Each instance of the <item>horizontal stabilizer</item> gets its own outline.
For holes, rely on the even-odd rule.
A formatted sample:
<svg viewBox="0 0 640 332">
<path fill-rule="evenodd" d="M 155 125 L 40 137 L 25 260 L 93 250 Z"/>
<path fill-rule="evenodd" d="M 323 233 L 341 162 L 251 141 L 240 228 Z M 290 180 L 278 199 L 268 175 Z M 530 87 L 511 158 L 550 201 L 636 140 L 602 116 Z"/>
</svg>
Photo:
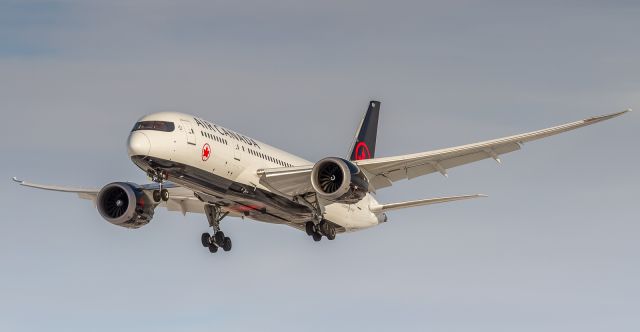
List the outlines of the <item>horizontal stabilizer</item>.
<svg viewBox="0 0 640 332">
<path fill-rule="evenodd" d="M 373 206 L 371 207 L 371 211 L 375 213 L 387 212 L 388 211 L 406 208 L 427 205 L 442 203 L 475 198 L 483 197 L 487 197 L 487 195 L 479 194 L 475 194 L 473 195 L 468 195 L 456 196 L 444 197 L 425 199 L 410 201 L 395 203 Z"/>
</svg>

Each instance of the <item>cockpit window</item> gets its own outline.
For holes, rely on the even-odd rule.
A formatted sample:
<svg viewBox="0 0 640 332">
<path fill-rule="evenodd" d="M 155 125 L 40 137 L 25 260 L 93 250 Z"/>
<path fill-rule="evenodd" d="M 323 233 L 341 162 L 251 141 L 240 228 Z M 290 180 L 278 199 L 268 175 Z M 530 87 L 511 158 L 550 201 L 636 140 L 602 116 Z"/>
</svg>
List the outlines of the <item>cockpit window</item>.
<svg viewBox="0 0 640 332">
<path fill-rule="evenodd" d="M 171 132 L 175 130 L 175 126 L 173 122 L 159 121 L 142 121 L 137 123 L 136 123 L 132 131 L 141 130 L 154 130 L 158 131 Z"/>
</svg>

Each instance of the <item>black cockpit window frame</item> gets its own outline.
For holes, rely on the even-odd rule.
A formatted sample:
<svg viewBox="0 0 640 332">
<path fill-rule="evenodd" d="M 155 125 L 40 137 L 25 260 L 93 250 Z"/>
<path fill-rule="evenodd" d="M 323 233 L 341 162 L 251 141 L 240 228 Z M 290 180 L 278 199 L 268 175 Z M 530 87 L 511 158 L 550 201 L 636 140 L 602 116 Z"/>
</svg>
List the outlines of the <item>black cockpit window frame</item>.
<svg viewBox="0 0 640 332">
<path fill-rule="evenodd" d="M 173 132 L 175 129 L 175 125 L 173 122 L 165 121 L 141 121 L 136 123 L 132 131 L 143 130 L 150 130 L 166 132 Z"/>
</svg>

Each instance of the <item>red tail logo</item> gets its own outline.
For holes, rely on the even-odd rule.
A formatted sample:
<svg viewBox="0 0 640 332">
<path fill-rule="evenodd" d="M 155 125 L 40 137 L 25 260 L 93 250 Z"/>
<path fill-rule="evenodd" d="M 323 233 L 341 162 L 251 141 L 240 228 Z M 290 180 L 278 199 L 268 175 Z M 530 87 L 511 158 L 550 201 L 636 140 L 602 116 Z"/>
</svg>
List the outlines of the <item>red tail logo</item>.
<svg viewBox="0 0 640 332">
<path fill-rule="evenodd" d="M 370 151 L 366 143 L 364 142 L 358 142 L 355 148 L 355 150 L 354 154 L 355 160 L 361 160 L 370 159 L 371 157 Z"/>
</svg>

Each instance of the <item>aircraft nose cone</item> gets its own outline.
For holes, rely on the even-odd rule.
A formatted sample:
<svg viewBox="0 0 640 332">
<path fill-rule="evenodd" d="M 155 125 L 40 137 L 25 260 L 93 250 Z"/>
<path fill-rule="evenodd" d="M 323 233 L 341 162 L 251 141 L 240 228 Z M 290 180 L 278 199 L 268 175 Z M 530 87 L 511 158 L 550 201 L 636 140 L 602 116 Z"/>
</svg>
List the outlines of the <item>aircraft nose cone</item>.
<svg viewBox="0 0 640 332">
<path fill-rule="evenodd" d="M 134 132 L 129 136 L 128 145 L 128 151 L 129 157 L 136 156 L 148 156 L 150 149 L 150 141 L 146 134 L 139 132 Z"/>
</svg>

